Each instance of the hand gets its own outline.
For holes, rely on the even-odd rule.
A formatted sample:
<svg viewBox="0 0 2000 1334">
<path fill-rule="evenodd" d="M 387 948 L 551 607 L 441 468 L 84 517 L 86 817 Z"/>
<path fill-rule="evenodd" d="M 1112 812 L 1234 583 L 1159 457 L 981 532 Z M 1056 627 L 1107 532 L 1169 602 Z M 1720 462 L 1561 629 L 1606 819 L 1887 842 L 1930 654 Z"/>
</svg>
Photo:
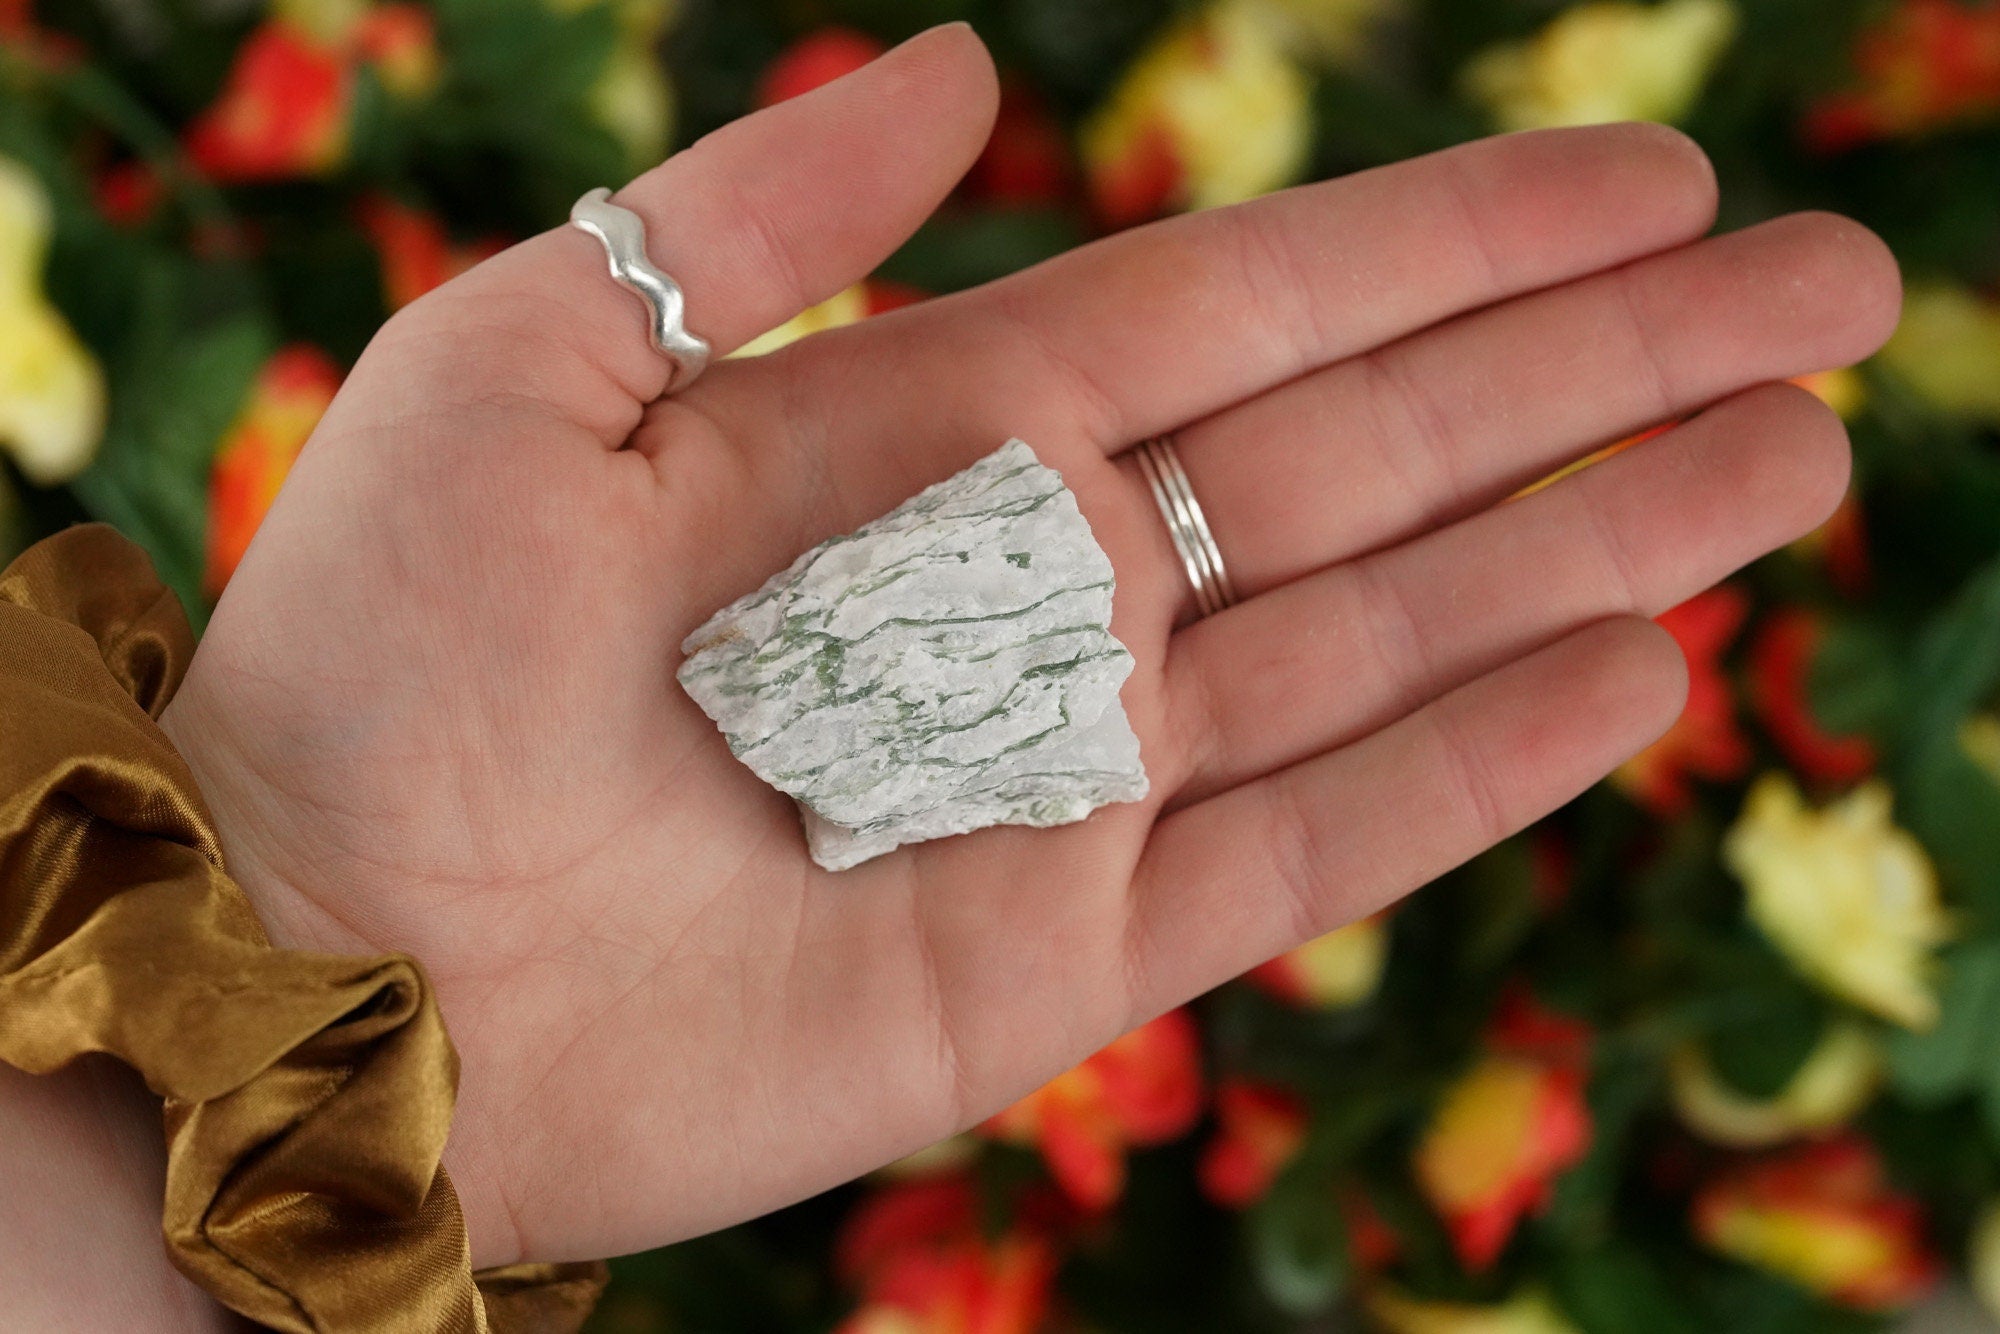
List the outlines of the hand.
<svg viewBox="0 0 2000 1334">
<path fill-rule="evenodd" d="M 1715 179 L 1697 148 L 1668 129 L 1628 126 L 1508 137 L 1112 237 L 1009 279 L 714 369 L 687 393 L 655 401 L 666 372 L 592 238 L 563 228 L 517 246 L 394 317 L 358 361 L 227 593 L 167 724 L 213 803 L 233 865 L 278 940 L 337 951 L 408 950 L 433 976 L 465 1069 L 450 1151 L 479 1263 L 593 1256 L 668 1242 L 796 1200 L 977 1121 L 1133 1025 L 1307 938 L 1374 911 L 1573 796 L 1670 725 L 1684 698 L 1681 657 L 1648 618 L 1823 520 L 1843 494 L 1848 456 L 1838 419 L 1783 378 L 1860 359 L 1887 337 L 1899 304 L 1893 260 L 1862 228 L 1828 216 L 1793 217 L 1710 241 Z M 1141 738 L 1154 796 L 1058 830 L 997 829 L 909 848 L 835 876 L 808 862 L 793 804 L 752 777 L 672 679 L 683 634 L 815 542 L 873 517 L 1018 434 L 1070 484 L 1118 573 L 1115 630 L 1139 660 L 1122 696 Z M 967 29 L 934 31 L 841 82 L 728 126 L 621 191 L 649 221 L 652 256 L 687 289 L 690 326 L 725 351 L 865 275 L 933 208 L 981 148 L 995 107 L 991 65 Z M 1123 448 L 1170 429 L 1247 602 L 1199 623 L 1159 515 Z M 1607 440 L 1695 411 L 1691 423 L 1515 504 L 1502 498 Z"/>
</svg>

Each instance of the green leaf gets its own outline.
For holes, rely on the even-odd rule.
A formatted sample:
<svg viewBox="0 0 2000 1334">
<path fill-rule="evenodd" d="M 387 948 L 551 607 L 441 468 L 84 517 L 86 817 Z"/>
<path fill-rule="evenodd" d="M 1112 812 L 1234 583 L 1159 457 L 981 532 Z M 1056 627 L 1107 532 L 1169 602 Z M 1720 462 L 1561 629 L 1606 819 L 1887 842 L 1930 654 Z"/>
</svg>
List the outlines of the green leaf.
<svg viewBox="0 0 2000 1334">
<path fill-rule="evenodd" d="M 201 322 L 188 309 L 200 276 L 196 269 L 164 267 L 149 270 L 137 296 L 131 343 L 110 370 L 116 392 L 105 436 L 94 464 L 71 484 L 75 496 L 92 516 L 111 523 L 148 550 L 162 579 L 172 587 L 197 625 L 205 618 L 200 583 L 206 535 L 208 475 L 213 453 L 241 405 L 273 341 L 262 319 L 247 313 L 217 322 Z"/>
<path fill-rule="evenodd" d="M 1910 759 L 1899 790 L 1899 809 L 1903 824 L 1925 844 L 1940 872 L 1946 890 L 1959 908 L 1968 910 L 1986 925 L 2000 924 L 2000 785 L 1964 751 L 1955 736 Z"/>
<path fill-rule="evenodd" d="M 1635 1122 L 1659 1096 L 1660 1081 L 1657 1063 L 1643 1055 L 1619 1051 L 1602 1060 L 1587 1092 L 1592 1124 L 1591 1142 L 1586 1157 L 1559 1177 L 1541 1229 L 1570 1247 L 1590 1247 L 1613 1232 L 1615 1202 L 1632 1150 L 1631 1136 Z"/>
<path fill-rule="evenodd" d="M 942 214 L 926 223 L 880 269 L 881 276 L 939 294 L 965 289 L 1033 265 L 1080 244 L 1084 238 L 1079 223 L 1064 213 L 1041 209 L 1016 209 L 1003 211 Z"/>
<path fill-rule="evenodd" d="M 513 3 L 509 0 L 436 0 L 440 42 L 451 91 L 546 107 L 578 102 L 605 69 L 618 36 L 616 7 L 608 4 L 591 5 L 563 14 L 550 7 Z"/>
<path fill-rule="evenodd" d="M 993 32 L 1010 63 L 1028 71 L 1037 87 L 1071 110 L 1080 112 L 1098 103 L 1132 60 L 1172 17 L 1177 5 L 1166 0 L 1010 0 Z"/>
<path fill-rule="evenodd" d="M 1757 1268 L 1733 1264 L 1710 1271 L 1698 1287 L 1703 1306 L 1704 1327 L 1725 1330 L 1730 1334 L 1844 1334 L 1851 1330 L 1876 1330 L 1881 1324 L 1874 1315 L 1838 1311 L 1792 1282 Z"/>
<path fill-rule="evenodd" d="M 1331 1186 L 1319 1173 L 1286 1173 L 1248 1214 L 1247 1227 L 1251 1259 L 1260 1286 L 1274 1304 L 1290 1315 L 1306 1316 L 1327 1310 L 1342 1294 L 1349 1276 L 1347 1232 Z"/>
<path fill-rule="evenodd" d="M 1774 986 L 1761 989 L 1755 998 L 1710 1032 L 1705 1045 L 1717 1073 L 1724 1081 L 1746 1095 L 1758 1098 L 1774 1097 L 1787 1086 L 1820 1039 L 1825 1019 L 1825 1004 L 1802 986 Z"/>
<path fill-rule="evenodd" d="M 1894 1032 L 1887 1044 L 1889 1074 L 1893 1088 L 1915 1105 L 1936 1107 L 1975 1087 L 1982 1065 L 1995 1065 L 1990 1054 L 2000 1043 L 2000 939 L 1986 939 L 1961 946 L 1946 954 L 1939 1024 L 1927 1033 Z"/>
<path fill-rule="evenodd" d="M 1313 118 L 1316 129 L 1312 176 L 1323 177 L 1434 152 L 1489 132 L 1484 115 L 1459 106 L 1426 100 L 1416 91 L 1384 81 L 1373 68 L 1361 73 L 1328 70 L 1318 82 L 1313 97 Z"/>
<path fill-rule="evenodd" d="M 1533 871 L 1526 842 L 1513 838 L 1487 851 L 1462 870 L 1453 887 L 1462 912 L 1462 975 L 1480 977 L 1504 965 L 1531 933 L 1540 917 L 1534 895 Z"/>
<path fill-rule="evenodd" d="M 1584 1334 L 1699 1334 L 1703 1326 L 1659 1269 L 1634 1247 L 1621 1246 L 1591 1250 L 1566 1257 L 1554 1275 L 1554 1288 L 1558 1301 Z"/>
<path fill-rule="evenodd" d="M 1894 641 L 1877 625 L 1857 619 L 1842 619 L 1831 622 L 1808 671 L 1808 693 L 1812 711 L 1820 725 L 1832 735 L 1885 734 L 1897 719 L 1905 691 Z"/>
<path fill-rule="evenodd" d="M 1964 718 L 2000 686 L 2000 558 L 1995 558 L 1973 575 L 1924 633 L 1918 645 L 1909 678 L 1906 702 L 1908 721 L 1904 747 L 1907 753 L 1922 754 L 1946 745 L 1956 746 L 1957 731 Z"/>
</svg>

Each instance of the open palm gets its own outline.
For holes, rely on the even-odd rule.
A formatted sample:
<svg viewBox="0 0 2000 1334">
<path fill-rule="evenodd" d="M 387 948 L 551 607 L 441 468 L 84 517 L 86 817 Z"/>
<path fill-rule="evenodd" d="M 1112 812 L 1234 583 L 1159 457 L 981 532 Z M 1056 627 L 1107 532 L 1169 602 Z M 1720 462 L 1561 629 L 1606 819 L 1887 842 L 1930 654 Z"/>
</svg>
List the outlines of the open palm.
<svg viewBox="0 0 2000 1334">
<path fill-rule="evenodd" d="M 1286 948 L 1376 909 L 1567 799 L 1668 726 L 1683 698 L 1679 654 L 1649 617 L 1817 523 L 1843 492 L 1847 450 L 1837 419 L 1782 379 L 1865 356 L 1894 324 L 1898 283 L 1886 251 L 1852 223 L 1800 216 L 1709 241 L 1714 177 L 1694 146 L 1668 130 L 1634 126 L 1516 136 L 1119 235 L 1001 282 L 718 367 L 672 400 L 633 299 L 610 284 L 594 241 L 564 229 L 519 245 L 396 316 L 368 349 L 311 442 L 221 605 L 168 723 L 215 808 L 232 864 L 280 942 L 341 951 L 408 950 L 430 970 L 465 1067 L 450 1163 L 481 1263 L 591 1256 L 656 1244 L 742 1219 L 837 1182 L 984 1117 L 1125 1029 Z M 1019 435 L 1070 484 L 1118 574 L 1114 628 L 1139 661 L 1122 695 L 1141 738 L 1154 795 L 1058 830 L 997 829 L 908 848 L 834 876 L 808 861 L 794 807 L 743 769 L 672 677 L 685 632 L 815 542 L 873 516 Z M 867 273 L 939 201 L 984 142 L 995 100 L 990 65 L 966 30 L 925 36 L 850 78 L 724 129 L 619 192 L 649 222 L 652 256 L 687 288 L 691 326 L 725 351 Z M 1200 622 L 1148 490 L 1121 450 L 1171 429 L 1246 602 Z M 1609 439 L 1694 411 L 1689 424 L 1514 504 L 1505 496 Z"/>
</svg>

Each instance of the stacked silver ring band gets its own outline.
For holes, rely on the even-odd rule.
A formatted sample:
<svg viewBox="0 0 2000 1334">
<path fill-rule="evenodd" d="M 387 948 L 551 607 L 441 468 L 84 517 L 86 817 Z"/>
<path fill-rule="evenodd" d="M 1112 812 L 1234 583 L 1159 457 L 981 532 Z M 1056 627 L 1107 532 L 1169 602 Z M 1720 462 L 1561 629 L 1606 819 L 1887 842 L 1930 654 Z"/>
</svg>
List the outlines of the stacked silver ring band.
<svg viewBox="0 0 2000 1334">
<path fill-rule="evenodd" d="M 610 202 L 610 189 L 600 187 L 587 192 L 571 207 L 570 223 L 600 240 L 606 252 L 611 278 L 640 297 L 648 309 L 650 342 L 668 360 L 671 369 L 663 394 L 686 388 L 707 367 L 711 349 L 707 342 L 687 332 L 683 325 L 685 302 L 681 287 L 647 258 L 644 221 L 633 211 Z"/>
<path fill-rule="evenodd" d="M 1235 604 L 1237 598 L 1217 544 L 1168 435 L 1143 441 L 1134 451 L 1139 466 L 1150 487 L 1167 526 L 1169 536 L 1191 583 L 1200 615 L 1206 617 Z"/>
</svg>

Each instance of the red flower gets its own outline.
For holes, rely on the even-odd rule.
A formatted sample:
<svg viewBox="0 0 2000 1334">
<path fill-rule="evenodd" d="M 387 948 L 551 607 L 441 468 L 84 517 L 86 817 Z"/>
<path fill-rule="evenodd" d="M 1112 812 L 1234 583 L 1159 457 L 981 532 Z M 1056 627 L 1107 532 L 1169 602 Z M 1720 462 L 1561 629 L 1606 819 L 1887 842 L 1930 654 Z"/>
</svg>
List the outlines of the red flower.
<svg viewBox="0 0 2000 1334">
<path fill-rule="evenodd" d="M 358 57 L 373 68 L 385 88 L 399 97 L 413 98 L 429 91 L 437 82 L 440 64 L 431 12 L 422 5 L 407 3 L 387 3 L 375 6 L 361 17 L 352 33 L 353 48 Z"/>
<path fill-rule="evenodd" d="M 1724 585 L 1703 593 L 1660 616 L 1657 621 L 1677 639 L 1689 663 L 1689 693 L 1684 712 L 1667 734 L 1631 760 L 1613 776 L 1618 786 L 1657 815 L 1669 817 L 1685 812 L 1693 802 L 1692 777 L 1725 783 L 1744 775 L 1752 755 L 1739 726 L 1730 682 L 1719 662 L 1749 612 L 1747 597 L 1734 586 Z"/>
<path fill-rule="evenodd" d="M 1212 3 L 1196 8 L 1162 31 L 1118 79 L 1106 101 L 1079 126 L 1078 153 L 1089 198 L 1099 219 L 1111 229 L 1131 225 L 1170 210 L 1211 208 L 1237 203 L 1292 183 L 1306 166 L 1313 132 L 1310 79 L 1266 16 L 1248 5 Z"/>
<path fill-rule="evenodd" d="M 1355 1268 L 1362 1273 L 1378 1272 L 1397 1262 L 1403 1254 L 1403 1240 L 1383 1217 L 1365 1190 L 1353 1185 L 1339 1194 L 1341 1214 L 1346 1227 L 1349 1255 Z"/>
<path fill-rule="evenodd" d="M 882 42 L 872 36 L 846 28 L 826 27 L 799 39 L 772 61 L 758 80 L 756 106 L 767 107 L 815 89 L 871 63 L 888 49 Z"/>
<path fill-rule="evenodd" d="M 113 224 L 122 227 L 137 227 L 152 217 L 164 194 L 163 184 L 157 172 L 145 161 L 131 160 L 107 166 L 98 176 L 94 184 L 96 200 L 100 213 Z"/>
<path fill-rule="evenodd" d="M 1681 424 L 1677 421 L 1660 424 L 1632 436 L 1615 441 L 1571 462 L 1522 488 L 1510 498 L 1516 500 L 1525 498 L 1640 445 L 1659 437 L 1676 428 Z"/>
<path fill-rule="evenodd" d="M 1145 123 L 1134 128 L 1121 153 L 1092 164 L 1090 187 L 1095 209 L 1107 228 L 1117 229 L 1167 213 L 1174 199 L 1183 192 L 1186 173 L 1171 130 L 1161 123 Z"/>
<path fill-rule="evenodd" d="M 1027 86 L 1011 80 L 1003 85 L 996 122 L 989 142 L 969 172 L 963 187 L 967 195 L 980 201 L 1005 205 L 1044 203 L 1062 198 L 1072 185 L 1074 170 L 1067 134 L 1039 97 Z"/>
<path fill-rule="evenodd" d="M 838 1334 L 1030 1334 L 1044 1327 L 1051 1303 L 1056 1254 L 1047 1238 L 1017 1227 L 990 1241 L 981 1232 L 975 1193 L 967 1180 L 958 1177 L 898 1184 L 865 1201 L 846 1222 L 836 1242 L 836 1266 L 843 1279 L 860 1292 L 863 1305 L 839 1327 Z"/>
<path fill-rule="evenodd" d="M 1127 1149 L 1169 1142 L 1186 1134 L 1200 1117 L 1203 1091 L 1197 1030 L 1186 1010 L 1174 1010 L 1124 1036 L 984 1124 L 985 1132 L 1004 1141 L 1038 1147 L 1058 1186 L 1081 1207 L 1097 1211 L 1113 1205 L 1123 1192 Z"/>
<path fill-rule="evenodd" d="M 34 0 L 0 0 L 0 41 L 16 55 L 33 64 L 52 69 L 66 68 L 85 59 L 88 54 L 84 47 L 66 34 L 38 26 L 33 16 Z"/>
<path fill-rule="evenodd" d="M 1794 608 L 1776 612 L 1765 620 L 1753 644 L 1749 659 L 1751 696 L 1765 729 L 1801 776 L 1830 785 L 1849 785 L 1872 773 L 1876 760 L 1875 748 L 1865 736 L 1832 736 L 1820 725 L 1811 705 L 1809 680 L 1812 664 L 1825 635 L 1824 619 L 1809 610 Z"/>
<path fill-rule="evenodd" d="M 235 570 L 297 456 L 341 384 L 341 372 L 327 355 L 311 345 L 295 344 L 277 351 L 260 371 L 248 401 L 220 447 L 211 473 L 205 590 L 217 596 Z"/>
<path fill-rule="evenodd" d="M 914 286 L 885 279 L 870 277 L 861 283 L 866 315 L 870 316 L 884 313 L 926 300 L 930 294 Z"/>
<path fill-rule="evenodd" d="M 1892 1310 L 1909 1304 L 1929 1291 L 1940 1275 L 1941 1263 L 1924 1239 L 1923 1218 L 1917 1200 L 1893 1191 L 1876 1150 L 1856 1136 L 1842 1136 L 1741 1163 L 1704 1186 L 1693 1203 L 1693 1229 L 1706 1244 L 1725 1254 L 1776 1273 L 1837 1302 L 1867 1310 Z"/>
<path fill-rule="evenodd" d="M 1505 991 L 1496 1003 L 1487 1034 L 1487 1046 L 1504 1054 L 1528 1057 L 1548 1063 L 1581 1066 L 1589 1062 L 1595 1033 L 1586 1022 L 1540 1004 L 1529 990 L 1516 986 Z"/>
<path fill-rule="evenodd" d="M 498 240 L 458 247 L 452 243 L 435 214 L 409 206 L 383 193 L 366 194 L 356 206 L 359 221 L 377 250 L 382 270 L 385 301 L 391 310 L 401 308 L 503 248 Z"/>
<path fill-rule="evenodd" d="M 1861 598 L 1868 592 L 1873 577 L 1864 518 L 1856 492 L 1851 489 L 1831 517 L 1820 527 L 1794 543 L 1794 549 L 1818 561 L 1836 590 L 1848 598 Z"/>
<path fill-rule="evenodd" d="M 1971 7 L 1948 0 L 1905 0 L 1892 17 L 1862 38 L 1855 53 L 1858 87 L 1820 102 L 1810 113 L 1804 126 L 1808 142 L 1824 151 L 1839 151 L 1867 142 L 1902 135 L 1918 134 L 1981 115 L 2000 112 L 2000 6 Z"/>
<path fill-rule="evenodd" d="M 220 97 L 189 126 L 186 146 L 195 165 L 213 179 L 227 183 L 317 175 L 337 165 L 345 151 L 347 120 L 352 91 L 351 69 L 344 49 L 282 19 L 273 19 L 254 30 L 239 49 Z"/>
<path fill-rule="evenodd" d="M 1462 1263 L 1472 1271 L 1489 1268 L 1504 1249 L 1521 1219 L 1546 1207 L 1557 1177 L 1586 1154 L 1593 1128 L 1585 1096 L 1590 1030 L 1579 1022 L 1540 1008 L 1523 993 L 1505 999 L 1489 1032 L 1484 1055 L 1446 1091 L 1416 1149 L 1414 1166 L 1419 1185 L 1443 1221 Z"/>
<path fill-rule="evenodd" d="M 220 95 L 187 129 L 186 146 L 190 158 L 201 171 L 220 182 L 264 181 L 321 175 L 338 166 L 345 155 L 357 67 L 370 66 L 389 93 L 404 98 L 420 95 L 435 84 L 439 65 L 431 17 L 424 7 L 406 3 L 386 3 L 353 13 L 329 29 L 314 29 L 282 17 L 269 20 L 254 30 L 239 48 Z"/>
<path fill-rule="evenodd" d="M 1308 1108 L 1296 1094 L 1278 1085 L 1231 1079 L 1218 1085 L 1215 1097 L 1217 1132 L 1204 1151 L 1198 1167 L 1200 1185 L 1209 1200 L 1228 1208 L 1244 1208 L 1260 1199 L 1304 1144 L 1308 1121 Z"/>
<path fill-rule="evenodd" d="M 1568 900 L 1574 885 L 1575 857 L 1566 840 L 1549 826 L 1537 826 L 1525 835 L 1529 863 L 1530 889 L 1535 906 L 1542 914 L 1557 912 Z"/>
</svg>

